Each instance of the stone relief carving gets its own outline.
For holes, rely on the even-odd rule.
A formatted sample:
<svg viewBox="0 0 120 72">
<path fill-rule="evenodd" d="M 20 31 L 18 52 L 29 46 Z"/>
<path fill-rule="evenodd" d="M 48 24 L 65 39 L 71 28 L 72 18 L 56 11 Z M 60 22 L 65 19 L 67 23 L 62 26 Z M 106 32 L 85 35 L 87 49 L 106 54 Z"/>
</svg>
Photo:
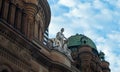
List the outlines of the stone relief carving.
<svg viewBox="0 0 120 72">
<path fill-rule="evenodd" d="M 30 54 L 28 54 L 30 53 L 26 51 L 28 50 L 26 50 L 21 47 L 19 47 L 15 44 L 14 44 L 8 40 L 4 37 L 0 35 L 0 41 L 1 39 L 0 45 L 4 47 L 6 49 L 12 53 L 13 53 L 20 58 L 26 61 L 27 63 L 29 59 L 29 62 L 32 58 Z"/>
<path fill-rule="evenodd" d="M 27 52 L 28 51 L 24 49 L 19 52 L 19 53 L 22 59 L 23 59 L 30 62 L 32 58 L 31 55 Z"/>
<path fill-rule="evenodd" d="M 64 28 L 62 28 L 61 31 L 56 34 L 56 38 L 53 38 L 48 41 L 50 46 L 54 48 L 53 49 L 57 50 L 63 53 L 72 61 L 73 61 L 72 57 L 71 56 L 71 52 L 69 48 L 68 50 L 67 43 L 68 42 L 66 37 L 64 36 L 63 31 L 64 33 Z"/>
</svg>

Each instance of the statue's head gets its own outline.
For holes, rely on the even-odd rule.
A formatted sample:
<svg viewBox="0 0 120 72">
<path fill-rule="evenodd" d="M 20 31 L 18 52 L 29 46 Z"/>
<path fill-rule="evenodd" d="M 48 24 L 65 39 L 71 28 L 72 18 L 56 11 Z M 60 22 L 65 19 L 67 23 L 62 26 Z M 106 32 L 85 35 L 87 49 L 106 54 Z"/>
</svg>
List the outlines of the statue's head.
<svg viewBox="0 0 120 72">
<path fill-rule="evenodd" d="M 64 28 L 63 29 L 62 27 L 61 32 L 64 32 Z"/>
</svg>

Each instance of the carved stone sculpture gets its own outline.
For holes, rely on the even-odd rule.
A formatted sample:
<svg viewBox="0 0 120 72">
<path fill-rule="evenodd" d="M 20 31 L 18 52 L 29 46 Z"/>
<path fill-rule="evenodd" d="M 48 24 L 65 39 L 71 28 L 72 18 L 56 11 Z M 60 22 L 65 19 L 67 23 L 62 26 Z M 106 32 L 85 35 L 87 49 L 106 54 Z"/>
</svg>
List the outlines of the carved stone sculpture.
<svg viewBox="0 0 120 72">
<path fill-rule="evenodd" d="M 60 32 L 57 33 L 56 37 L 60 42 L 63 47 L 64 41 L 65 38 L 66 40 L 68 39 L 64 36 L 63 31 L 64 33 L 64 28 L 62 28 Z"/>
<path fill-rule="evenodd" d="M 59 51 L 63 53 L 72 61 L 73 61 L 72 57 L 71 56 L 71 51 L 68 49 L 67 44 L 67 38 L 64 36 L 63 31 L 64 33 L 64 28 L 62 28 L 60 32 L 57 33 L 56 38 L 51 39 L 50 41 L 52 44 L 54 49 Z"/>
</svg>

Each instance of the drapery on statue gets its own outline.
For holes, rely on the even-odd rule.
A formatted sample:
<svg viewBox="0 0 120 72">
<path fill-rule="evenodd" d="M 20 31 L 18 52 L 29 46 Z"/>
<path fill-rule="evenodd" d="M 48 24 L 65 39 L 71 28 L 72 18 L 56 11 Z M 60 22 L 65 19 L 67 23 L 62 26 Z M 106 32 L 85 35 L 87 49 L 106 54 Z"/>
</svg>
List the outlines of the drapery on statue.
<svg viewBox="0 0 120 72">
<path fill-rule="evenodd" d="M 62 28 L 61 31 L 56 34 L 56 38 L 52 38 L 51 40 L 52 44 L 50 45 L 53 45 L 54 49 L 56 49 L 62 52 L 63 51 L 63 47 L 66 39 L 67 40 L 68 39 L 64 36 L 63 31 L 64 33 L 64 28 Z"/>
<path fill-rule="evenodd" d="M 50 41 L 50 45 L 54 46 L 53 47 L 53 49 L 57 50 L 63 53 L 72 61 L 73 61 L 72 57 L 71 56 L 71 50 L 67 48 L 69 47 L 67 47 L 68 39 L 64 36 L 63 31 L 64 33 L 64 28 L 62 28 L 61 31 L 56 34 L 56 38 L 52 38 Z"/>
<path fill-rule="evenodd" d="M 64 43 L 62 49 L 63 47 L 63 53 L 64 51 L 65 55 L 67 55 L 68 58 L 72 61 L 73 61 L 71 54 L 71 50 L 67 48 L 69 47 L 67 46 L 68 40 L 64 40 Z"/>
</svg>

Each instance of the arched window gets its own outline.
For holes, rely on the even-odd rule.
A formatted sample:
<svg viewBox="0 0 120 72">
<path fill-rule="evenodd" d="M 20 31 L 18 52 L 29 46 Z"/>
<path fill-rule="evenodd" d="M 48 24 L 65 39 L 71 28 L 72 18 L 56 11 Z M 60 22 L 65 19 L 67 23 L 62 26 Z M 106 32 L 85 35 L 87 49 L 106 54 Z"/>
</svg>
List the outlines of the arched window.
<svg viewBox="0 0 120 72">
<path fill-rule="evenodd" d="M 14 72 L 12 68 L 10 67 L 12 66 L 6 65 L 0 65 L 0 72 Z"/>
<path fill-rule="evenodd" d="M 8 70 L 6 69 L 4 69 L 0 72 L 8 72 Z"/>
</svg>

